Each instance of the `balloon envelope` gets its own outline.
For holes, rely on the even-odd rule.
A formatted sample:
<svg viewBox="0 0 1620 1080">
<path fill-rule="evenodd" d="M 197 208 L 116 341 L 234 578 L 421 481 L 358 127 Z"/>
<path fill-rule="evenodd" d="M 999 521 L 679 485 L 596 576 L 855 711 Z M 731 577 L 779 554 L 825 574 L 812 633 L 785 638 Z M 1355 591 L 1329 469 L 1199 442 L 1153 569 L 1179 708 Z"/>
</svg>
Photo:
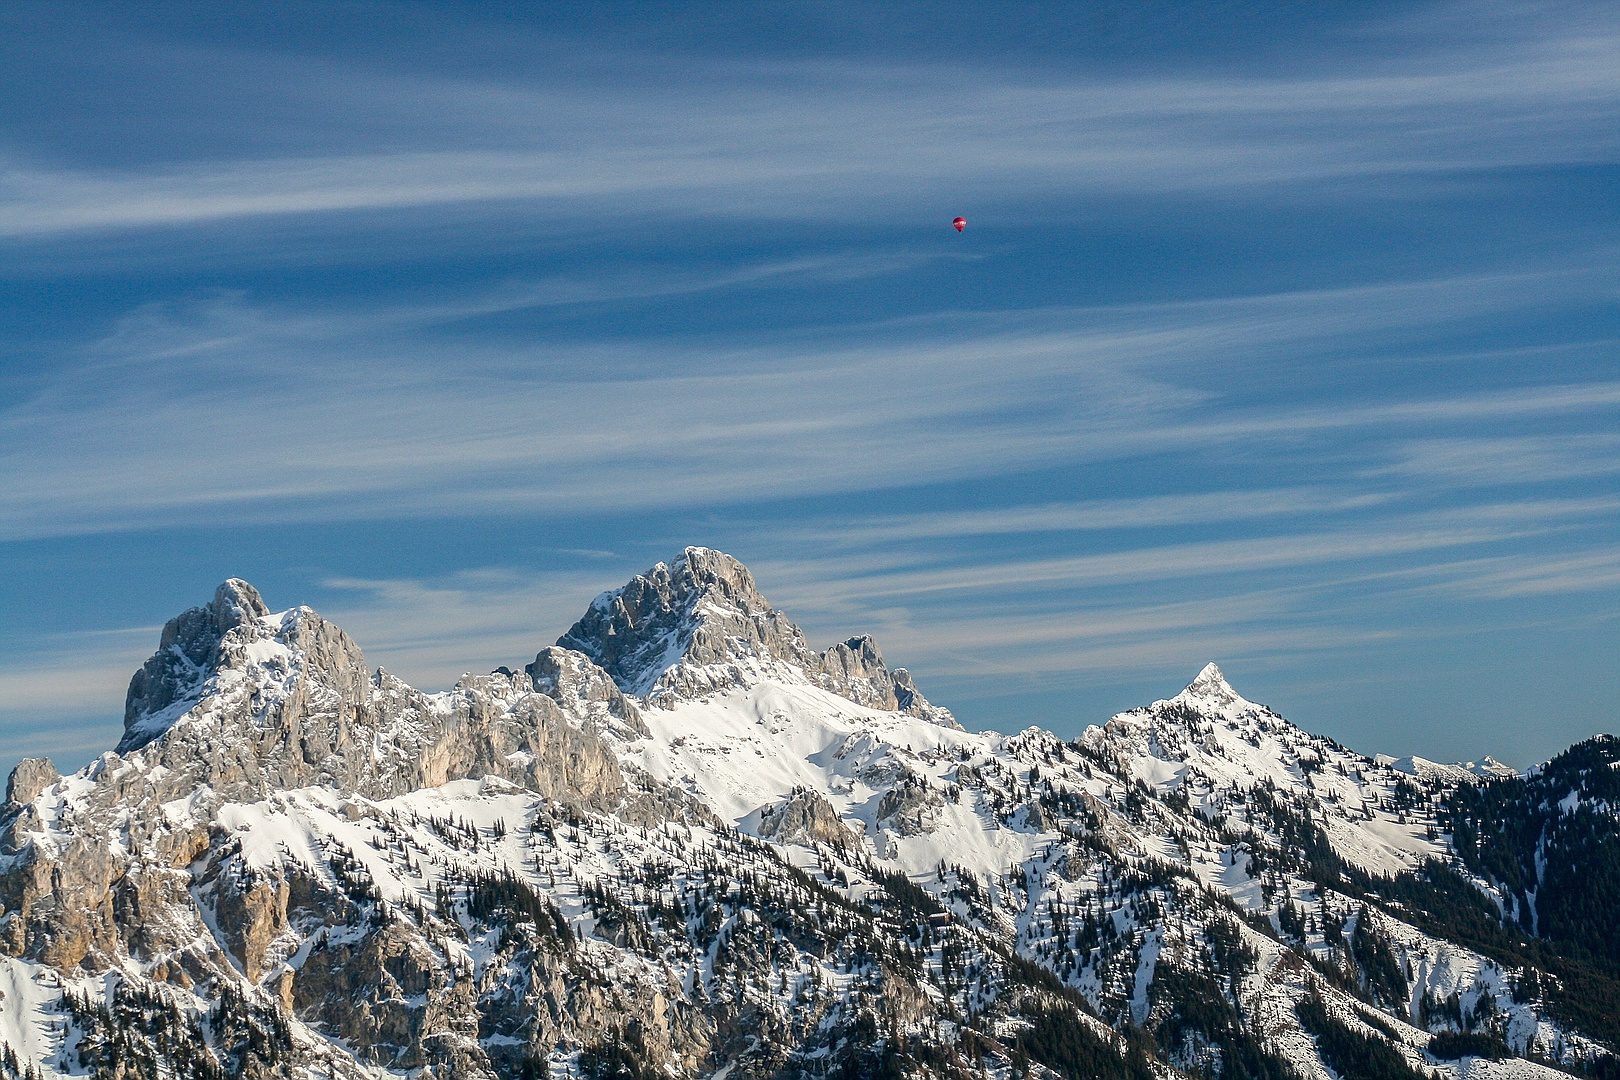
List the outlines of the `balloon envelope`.
<svg viewBox="0 0 1620 1080">
<path fill-rule="evenodd" d="M 955 229 L 960 232 L 964 230 L 966 225 L 966 218 L 959 216 L 954 219 L 952 223 Z"/>
</svg>

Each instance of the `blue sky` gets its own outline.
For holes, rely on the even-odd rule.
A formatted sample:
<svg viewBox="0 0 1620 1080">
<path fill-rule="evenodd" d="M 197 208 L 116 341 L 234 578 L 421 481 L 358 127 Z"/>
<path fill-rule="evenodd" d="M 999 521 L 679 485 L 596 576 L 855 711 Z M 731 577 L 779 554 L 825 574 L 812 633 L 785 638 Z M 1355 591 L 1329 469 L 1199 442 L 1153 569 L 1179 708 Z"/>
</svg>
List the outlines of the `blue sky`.
<svg viewBox="0 0 1620 1080">
<path fill-rule="evenodd" d="M 1156 4 L 1077 0 L 1074 4 L 481 5 L 9 4 L 0 10 L 0 766 L 37 752 L 77 766 L 117 739 L 125 686 L 167 618 L 242 575 L 277 608 L 307 602 L 351 631 L 373 661 L 427 688 L 534 655 L 600 591 L 695 542 L 732 551 L 819 644 L 866 631 L 972 727 L 1047 726 L 1068 737 L 1118 710 L 1173 693 L 1213 658 L 1243 693 L 1362 751 L 1530 763 L 1620 721 L 1620 9 L 1605 3 Z"/>
</svg>

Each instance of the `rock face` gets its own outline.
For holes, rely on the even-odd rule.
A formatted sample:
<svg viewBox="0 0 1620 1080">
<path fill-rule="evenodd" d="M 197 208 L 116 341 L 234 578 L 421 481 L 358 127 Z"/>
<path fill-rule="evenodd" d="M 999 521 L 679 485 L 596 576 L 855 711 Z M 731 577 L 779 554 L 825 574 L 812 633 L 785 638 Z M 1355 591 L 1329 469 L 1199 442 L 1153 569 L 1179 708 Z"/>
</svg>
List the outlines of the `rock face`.
<svg viewBox="0 0 1620 1080">
<path fill-rule="evenodd" d="M 59 774 L 52 762 L 48 758 L 22 759 L 14 768 L 7 785 L 6 802 L 12 805 L 31 804 L 44 790 L 59 779 Z"/>
<path fill-rule="evenodd" d="M 877 812 L 878 824 L 890 824 L 902 837 L 935 831 L 944 805 L 943 795 L 919 777 L 912 775 L 904 778 L 900 783 L 886 791 L 880 799 Z"/>
<path fill-rule="evenodd" d="M 218 586 L 213 601 L 205 607 L 193 608 L 170 620 L 164 627 L 158 650 L 132 678 L 125 704 L 125 733 L 116 750 L 121 753 L 136 749 L 160 735 L 185 708 L 194 703 L 207 674 L 219 665 L 221 647 L 230 631 L 270 615 L 258 592 L 246 582 L 233 578 Z M 243 637 L 250 641 L 257 637 L 251 631 Z"/>
<path fill-rule="evenodd" d="M 556 643 L 589 657 L 627 691 L 645 697 L 657 690 L 682 684 L 678 668 L 764 667 L 778 662 L 802 666 L 814 657 L 796 626 L 766 602 L 746 568 L 721 552 L 689 547 L 672 567 L 660 563 L 617 590 L 597 596 L 584 616 Z"/>
<path fill-rule="evenodd" d="M 0 813 L 0 1077 L 72 1074 L 127 1080 L 613 1077 L 805 1078 L 1058 1076 L 1263 1078 L 1353 1075 L 1372 1059 L 1386 1075 L 1477 1077 L 1450 1054 L 1532 1055 L 1601 1075 L 1618 1034 L 1605 1002 L 1620 1000 L 1620 948 L 1592 897 L 1610 895 L 1620 741 L 1592 740 L 1531 775 L 1441 767 L 1411 775 L 1390 758 L 1364 758 L 1241 697 L 1212 664 L 1177 696 L 1119 715 L 1068 743 L 1036 728 L 1012 736 L 964 731 L 864 636 L 816 652 L 729 555 L 692 548 L 598 599 L 566 635 L 517 671 L 504 666 L 427 694 L 368 664 L 355 641 L 307 607 L 272 613 L 253 587 L 236 579 L 165 626 L 157 652 L 132 679 L 120 746 L 67 777 L 42 758 L 19 764 Z M 1542 1077 L 1540 1064 L 1494 1062 L 1492 1075 Z M 1534 852 L 1511 850 L 1519 832 L 1538 837 Z"/>
<path fill-rule="evenodd" d="M 130 700 L 157 704 L 129 712 L 122 754 L 139 756 L 161 802 L 204 786 L 222 800 L 250 800 L 315 783 L 380 799 L 462 778 L 498 775 L 560 799 L 610 807 L 624 787 L 613 755 L 589 729 L 589 715 L 565 713 L 557 699 L 536 691 L 530 677 L 496 674 L 466 678 L 448 694 L 429 697 L 380 670 L 371 674 L 359 647 L 340 629 L 305 607 L 274 615 L 259 613 L 230 624 L 236 614 L 263 609 L 256 590 L 235 580 L 222 585 L 214 603 L 170 621 L 164 632 L 165 645 L 133 680 Z M 178 641 L 208 661 L 178 679 L 174 665 L 191 662 Z M 246 596 L 259 608 L 232 606 L 230 598 Z M 580 667 L 574 681 L 588 685 L 591 675 Z"/>
<path fill-rule="evenodd" d="M 542 650 L 525 670 L 530 677 L 535 691 L 552 699 L 570 715 L 586 718 L 588 729 L 616 732 L 623 737 L 644 737 L 650 734 L 635 703 L 623 693 L 608 674 L 579 653 L 554 646 Z"/>
<path fill-rule="evenodd" d="M 556 644 L 583 654 L 607 672 L 622 689 L 657 704 L 719 692 L 767 678 L 809 682 L 862 705 L 879 710 L 899 711 L 946 727 L 959 728 L 949 711 L 932 705 L 918 692 L 907 671 L 889 671 L 875 640 L 868 636 L 851 638 L 819 653 L 809 647 L 800 629 L 766 601 L 746 567 L 722 552 L 690 546 L 672 566 L 660 563 L 621 588 L 598 596 L 587 612 Z"/>
<path fill-rule="evenodd" d="M 843 823 L 830 803 L 817 792 L 801 789 L 764 814 L 759 825 L 759 835 L 778 843 L 812 847 L 820 843 L 842 851 L 859 846 L 860 837 Z"/>
</svg>

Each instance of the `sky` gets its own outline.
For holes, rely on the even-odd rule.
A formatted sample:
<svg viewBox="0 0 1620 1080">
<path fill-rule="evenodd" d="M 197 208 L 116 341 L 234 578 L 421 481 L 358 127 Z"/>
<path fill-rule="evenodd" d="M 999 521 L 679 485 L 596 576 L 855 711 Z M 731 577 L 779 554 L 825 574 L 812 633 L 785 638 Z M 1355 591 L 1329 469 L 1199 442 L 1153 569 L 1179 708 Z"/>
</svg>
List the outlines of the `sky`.
<svg viewBox="0 0 1620 1080">
<path fill-rule="evenodd" d="M 1174 694 L 1213 659 L 1241 693 L 1360 751 L 1529 765 L 1620 720 L 1620 7 L 1607 3 L 835 3 L 23 3 L 0 5 L 0 768 L 33 754 L 76 768 L 117 741 L 126 685 L 169 619 L 240 575 L 279 609 L 307 603 L 348 630 L 371 660 L 426 689 L 530 658 L 569 627 L 593 596 L 695 543 L 734 553 L 818 646 L 865 632 L 969 727 L 1078 733 L 1118 711 Z"/>
</svg>

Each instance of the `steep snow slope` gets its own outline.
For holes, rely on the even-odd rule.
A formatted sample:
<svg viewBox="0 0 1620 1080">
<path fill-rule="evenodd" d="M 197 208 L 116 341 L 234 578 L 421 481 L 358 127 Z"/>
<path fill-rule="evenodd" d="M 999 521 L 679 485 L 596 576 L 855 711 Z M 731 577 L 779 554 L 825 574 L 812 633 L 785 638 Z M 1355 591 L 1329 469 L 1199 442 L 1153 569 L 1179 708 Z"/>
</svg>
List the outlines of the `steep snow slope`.
<svg viewBox="0 0 1620 1080">
<path fill-rule="evenodd" d="M 894 861 L 912 876 L 932 872 L 944 858 L 986 877 L 1026 860 L 1044 838 L 1038 830 L 1001 828 L 993 813 L 976 796 L 947 798 L 956 768 L 963 763 L 994 761 L 1004 740 L 998 735 L 966 733 L 899 713 L 869 710 L 812 685 L 762 680 L 752 685 L 646 713 L 651 736 L 623 749 L 622 757 L 658 779 L 690 791 L 732 824 L 757 835 L 764 813 L 805 788 L 822 796 L 878 857 Z M 903 796 L 908 784 L 915 793 L 908 802 Z"/>
</svg>

